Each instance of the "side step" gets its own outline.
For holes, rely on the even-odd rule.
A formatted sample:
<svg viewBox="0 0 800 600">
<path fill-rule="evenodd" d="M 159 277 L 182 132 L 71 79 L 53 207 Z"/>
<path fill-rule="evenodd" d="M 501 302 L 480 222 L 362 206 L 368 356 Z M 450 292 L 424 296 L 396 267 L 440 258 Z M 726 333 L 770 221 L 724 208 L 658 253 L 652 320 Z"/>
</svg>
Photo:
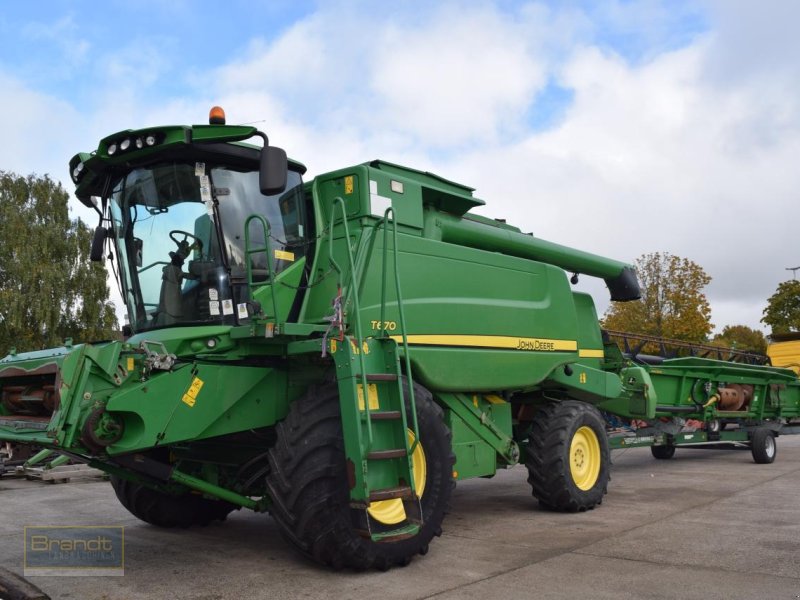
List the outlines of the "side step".
<svg viewBox="0 0 800 600">
<path fill-rule="evenodd" d="M 401 411 L 397 410 L 395 411 L 376 411 L 370 413 L 370 417 L 373 421 L 376 420 L 402 420 L 402 416 Z M 363 415 L 363 418 L 366 419 L 366 415 Z"/>
<path fill-rule="evenodd" d="M 397 374 L 387 373 L 371 373 L 366 375 L 367 382 L 396 382 L 399 378 Z"/>
<path fill-rule="evenodd" d="M 370 503 L 399 498 L 408 498 L 412 497 L 413 491 L 409 486 L 397 486 L 399 487 L 381 489 L 370 491 L 369 500 Z"/>
<path fill-rule="evenodd" d="M 367 460 L 384 460 L 397 458 L 404 457 L 408 455 L 407 449 L 399 448 L 401 449 L 390 449 L 374 451 L 367 453 Z"/>
</svg>

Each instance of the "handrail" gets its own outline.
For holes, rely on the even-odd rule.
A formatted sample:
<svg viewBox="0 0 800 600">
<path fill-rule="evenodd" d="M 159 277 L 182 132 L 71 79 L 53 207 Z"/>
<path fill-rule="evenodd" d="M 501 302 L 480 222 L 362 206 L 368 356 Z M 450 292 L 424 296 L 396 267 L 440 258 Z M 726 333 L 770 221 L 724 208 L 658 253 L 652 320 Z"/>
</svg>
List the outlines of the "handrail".
<svg viewBox="0 0 800 600">
<path fill-rule="evenodd" d="M 400 332 L 402 340 L 406 377 L 408 383 L 409 395 L 415 439 L 408 453 L 412 455 L 419 442 L 419 433 L 412 376 L 407 338 L 407 333 L 402 299 L 398 261 L 397 221 L 392 207 L 387 207 L 383 219 L 377 226 L 384 228 L 383 251 L 383 266 L 381 296 L 381 310 L 380 314 L 381 332 L 382 337 L 387 337 L 385 322 L 388 248 L 389 214 L 392 214 L 393 254 L 393 261 L 397 302 L 400 324 Z M 401 399 L 403 395 L 402 382 L 398 378 L 398 385 Z M 404 427 L 406 425 L 405 409 L 402 411 Z"/>
<path fill-rule="evenodd" d="M 270 245 L 271 228 L 269 222 L 262 215 L 256 214 L 252 214 L 246 219 L 244 227 L 245 241 L 245 258 L 248 280 L 248 286 L 251 290 L 257 287 L 262 287 L 269 284 L 271 288 L 271 293 L 276 328 L 279 325 L 278 308 L 273 275 L 272 255 Z M 269 283 L 263 282 L 256 285 L 252 276 L 252 262 L 249 257 L 262 252 L 265 252 L 267 258 L 268 280 Z M 250 248 L 250 223 L 254 220 L 258 220 L 261 224 L 264 236 L 265 244 L 263 248 Z"/>
<path fill-rule="evenodd" d="M 345 244 L 349 261 L 351 281 L 350 293 L 352 292 L 353 305 L 355 316 L 356 352 L 359 359 L 361 384 L 364 403 L 367 427 L 367 453 L 371 450 L 373 443 L 373 436 L 371 424 L 371 417 L 369 403 L 369 391 L 363 351 L 363 337 L 361 328 L 360 309 L 358 297 L 358 289 L 359 289 L 352 250 L 350 246 L 349 228 L 347 224 L 347 217 L 346 204 L 340 195 L 333 199 L 329 223 L 329 261 L 338 275 L 338 288 L 342 290 L 342 270 L 334 258 L 333 249 L 333 227 L 337 206 L 341 206 L 342 220 L 345 236 Z M 344 334 L 344 322 L 341 327 Z"/>
</svg>

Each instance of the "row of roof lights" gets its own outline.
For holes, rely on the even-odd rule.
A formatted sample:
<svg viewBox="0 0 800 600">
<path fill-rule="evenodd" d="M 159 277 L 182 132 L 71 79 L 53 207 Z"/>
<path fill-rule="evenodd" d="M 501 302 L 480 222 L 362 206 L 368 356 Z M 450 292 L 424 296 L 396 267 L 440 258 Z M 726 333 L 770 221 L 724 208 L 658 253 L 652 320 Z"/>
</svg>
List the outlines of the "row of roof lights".
<svg viewBox="0 0 800 600">
<path fill-rule="evenodd" d="M 107 147 L 106 151 L 109 156 L 113 156 L 121 152 L 129 151 L 133 148 L 138 149 L 155 146 L 160 140 L 156 133 L 151 133 L 146 135 L 133 138 L 127 137 L 110 143 Z M 84 163 L 80 162 L 72 169 L 72 180 L 77 183 L 84 170 Z"/>
<path fill-rule="evenodd" d="M 152 133 L 142 137 L 130 138 L 123 138 L 122 140 L 113 142 L 107 146 L 107 152 L 109 156 L 113 156 L 120 152 L 128 151 L 133 146 L 137 149 L 141 149 L 146 146 L 151 147 L 155 145 L 158 141 L 156 135 Z"/>
</svg>

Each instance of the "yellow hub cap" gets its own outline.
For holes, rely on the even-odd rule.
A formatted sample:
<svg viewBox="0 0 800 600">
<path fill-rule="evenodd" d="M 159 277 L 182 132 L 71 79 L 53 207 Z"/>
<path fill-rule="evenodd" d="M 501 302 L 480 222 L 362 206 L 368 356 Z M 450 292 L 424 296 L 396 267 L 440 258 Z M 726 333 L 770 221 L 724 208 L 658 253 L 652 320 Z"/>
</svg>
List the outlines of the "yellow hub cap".
<svg viewBox="0 0 800 600">
<path fill-rule="evenodd" d="M 573 481 L 578 488 L 584 491 L 590 490 L 596 483 L 599 476 L 601 464 L 601 454 L 599 441 L 594 431 L 589 426 L 582 426 L 575 433 L 572 439 L 569 452 L 570 470 Z"/>
<path fill-rule="evenodd" d="M 370 516 L 377 521 L 384 524 L 391 525 L 397 524 L 403 522 L 406 518 L 406 513 L 401 499 L 397 498 L 395 499 L 387 500 L 371 503 L 367 509 Z M 418 497 L 422 498 L 426 481 L 426 461 L 421 442 L 416 447 L 411 457 L 411 461 L 413 469 L 414 486 Z M 413 432 L 409 429 L 407 431 L 409 446 L 413 444 L 416 438 Z"/>
</svg>

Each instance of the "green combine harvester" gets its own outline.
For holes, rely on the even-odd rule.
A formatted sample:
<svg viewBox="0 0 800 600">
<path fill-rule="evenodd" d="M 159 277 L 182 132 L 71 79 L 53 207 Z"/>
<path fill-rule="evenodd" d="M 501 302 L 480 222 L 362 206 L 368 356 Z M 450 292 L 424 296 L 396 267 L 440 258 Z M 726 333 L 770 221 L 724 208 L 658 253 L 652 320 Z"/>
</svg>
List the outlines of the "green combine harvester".
<svg viewBox="0 0 800 600">
<path fill-rule="evenodd" d="M 118 280 L 129 318 L 124 342 L 101 342 L 8 356 L 0 361 L 0 441 L 34 445 L 109 472 L 119 502 L 138 518 L 163 528 L 206 524 L 242 507 L 272 514 L 286 539 L 316 561 L 336 568 L 383 569 L 406 564 L 440 534 L 456 480 L 494 475 L 497 469 L 525 463 L 534 495 L 545 508 L 581 512 L 601 504 L 609 479 L 611 446 L 649 445 L 663 458 L 681 444 L 724 442 L 750 447 L 757 462 L 774 460 L 776 434 L 792 431 L 800 412 L 800 384 L 792 370 L 696 358 L 673 359 L 654 364 L 629 359 L 600 329 L 592 297 L 571 289 L 579 274 L 604 279 L 614 302 L 639 298 L 635 273 L 629 265 L 545 241 L 509 225 L 469 212 L 482 204 L 470 188 L 427 173 L 376 160 L 303 180 L 304 165 L 291 160 L 254 127 L 226 125 L 221 110 L 213 109 L 210 125 L 156 127 L 116 133 L 69 162 L 78 199 L 101 216 L 92 247 L 92 260 L 106 260 Z M 645 426 L 608 440 L 606 417 Z M 687 438 L 681 426 L 689 418 L 704 424 Z"/>
</svg>

